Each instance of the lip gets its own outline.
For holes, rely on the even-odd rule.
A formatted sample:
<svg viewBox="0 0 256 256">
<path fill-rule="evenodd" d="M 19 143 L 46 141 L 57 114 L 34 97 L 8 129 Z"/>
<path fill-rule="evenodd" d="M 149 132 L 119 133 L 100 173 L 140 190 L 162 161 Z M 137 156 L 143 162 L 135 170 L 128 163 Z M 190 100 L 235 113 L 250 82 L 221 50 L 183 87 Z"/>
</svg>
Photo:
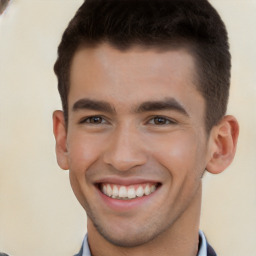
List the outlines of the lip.
<svg viewBox="0 0 256 256">
<path fill-rule="evenodd" d="M 153 180 L 137 178 L 128 179 L 112 178 L 104 178 L 94 183 L 95 187 L 99 196 L 99 198 L 101 205 L 115 212 L 123 213 L 129 211 L 136 210 L 142 207 L 146 207 L 157 195 L 161 189 L 161 187 L 162 183 Z M 102 183 L 113 184 L 117 184 L 127 186 L 139 184 L 150 183 L 155 183 L 159 184 L 154 192 L 149 195 L 141 197 L 137 197 L 133 199 L 125 200 L 116 199 L 109 197 L 103 193 L 102 192 L 98 186 Z"/>
</svg>

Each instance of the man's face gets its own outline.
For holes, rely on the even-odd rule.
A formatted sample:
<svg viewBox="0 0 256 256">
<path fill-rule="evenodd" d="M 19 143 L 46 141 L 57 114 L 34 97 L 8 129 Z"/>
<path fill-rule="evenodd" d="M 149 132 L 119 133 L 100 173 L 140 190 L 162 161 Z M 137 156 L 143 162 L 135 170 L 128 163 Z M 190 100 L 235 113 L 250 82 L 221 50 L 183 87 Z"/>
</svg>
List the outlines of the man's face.
<svg viewBox="0 0 256 256">
<path fill-rule="evenodd" d="M 184 50 L 160 51 L 136 47 L 123 51 L 113 48 L 106 43 L 94 48 L 82 49 L 76 52 L 72 63 L 70 77 L 70 90 L 68 98 L 69 110 L 69 120 L 66 139 L 67 151 L 65 155 L 68 165 L 63 168 L 70 168 L 70 181 L 75 194 L 87 213 L 89 223 L 93 223 L 99 233 L 109 241 L 120 246 L 133 246 L 142 244 L 153 239 L 172 227 L 185 213 L 190 211 L 200 198 L 201 178 L 209 157 L 209 152 L 204 123 L 205 103 L 203 98 L 196 89 L 195 68 L 193 57 Z"/>
</svg>

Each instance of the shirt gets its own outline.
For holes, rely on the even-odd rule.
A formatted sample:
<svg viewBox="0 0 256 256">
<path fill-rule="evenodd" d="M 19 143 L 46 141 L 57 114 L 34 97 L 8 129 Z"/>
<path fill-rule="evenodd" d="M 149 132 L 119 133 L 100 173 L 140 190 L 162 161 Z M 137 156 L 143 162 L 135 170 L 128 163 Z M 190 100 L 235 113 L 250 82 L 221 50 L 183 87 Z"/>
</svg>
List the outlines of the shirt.
<svg viewBox="0 0 256 256">
<path fill-rule="evenodd" d="M 200 229 L 199 231 L 199 236 L 201 241 L 199 249 L 197 256 L 207 256 L 207 244 L 206 239 L 204 234 Z M 88 243 L 87 235 L 86 235 L 83 242 L 83 252 L 82 256 L 91 256 L 91 254 Z"/>
</svg>

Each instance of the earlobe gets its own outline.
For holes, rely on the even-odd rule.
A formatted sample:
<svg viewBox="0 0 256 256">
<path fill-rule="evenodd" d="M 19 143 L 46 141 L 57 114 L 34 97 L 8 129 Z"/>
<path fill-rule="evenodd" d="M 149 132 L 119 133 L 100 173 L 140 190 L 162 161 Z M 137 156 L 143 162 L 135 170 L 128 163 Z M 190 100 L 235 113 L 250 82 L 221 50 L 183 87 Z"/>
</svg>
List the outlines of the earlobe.
<svg viewBox="0 0 256 256">
<path fill-rule="evenodd" d="M 67 140 L 67 136 L 65 122 L 63 111 L 58 110 L 53 113 L 53 132 L 55 137 L 56 143 L 56 155 L 58 164 L 61 168 L 65 170 L 69 169 L 68 165 L 67 150 L 67 146 L 66 144 Z"/>
<path fill-rule="evenodd" d="M 231 164 L 235 155 L 239 130 L 239 126 L 237 120 L 232 116 L 226 116 L 219 122 L 220 123 L 213 128 L 210 135 L 211 136 L 210 141 L 211 139 L 210 152 L 210 159 L 207 164 L 206 168 L 210 173 L 215 174 L 221 173 L 223 171 Z"/>
</svg>

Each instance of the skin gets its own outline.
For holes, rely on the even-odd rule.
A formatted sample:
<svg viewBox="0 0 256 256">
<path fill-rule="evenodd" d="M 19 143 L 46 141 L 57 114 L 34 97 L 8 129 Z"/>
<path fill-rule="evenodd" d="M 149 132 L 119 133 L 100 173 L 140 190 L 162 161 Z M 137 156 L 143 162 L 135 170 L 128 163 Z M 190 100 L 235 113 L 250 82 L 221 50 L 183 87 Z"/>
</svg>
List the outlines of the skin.
<svg viewBox="0 0 256 256">
<path fill-rule="evenodd" d="M 56 145 L 57 159 L 61 168 L 70 170 L 70 182 L 77 199 L 86 211 L 88 218 L 88 235 L 90 247 L 93 255 L 171 255 L 197 255 L 201 196 L 202 176 L 206 168 L 213 173 L 219 173 L 227 167 L 234 157 L 238 132 L 237 122 L 233 116 L 225 116 L 217 126 L 213 127 L 210 134 L 206 134 L 204 125 L 205 105 L 204 97 L 196 90 L 196 69 L 193 57 L 185 49 L 178 50 L 160 51 L 135 46 L 126 51 L 120 51 L 105 43 L 93 48 L 81 48 L 76 52 L 71 66 L 70 81 L 70 91 L 68 96 L 69 112 L 69 121 L 66 127 L 62 111 L 56 111 L 53 116 Z M 97 186 L 103 182 L 117 184 L 128 181 L 129 185 L 151 181 L 159 184 L 159 188 L 146 199 L 132 207 L 126 207 L 129 201 L 123 201 L 121 207 L 114 208 L 111 200 L 109 205 Z"/>
</svg>

